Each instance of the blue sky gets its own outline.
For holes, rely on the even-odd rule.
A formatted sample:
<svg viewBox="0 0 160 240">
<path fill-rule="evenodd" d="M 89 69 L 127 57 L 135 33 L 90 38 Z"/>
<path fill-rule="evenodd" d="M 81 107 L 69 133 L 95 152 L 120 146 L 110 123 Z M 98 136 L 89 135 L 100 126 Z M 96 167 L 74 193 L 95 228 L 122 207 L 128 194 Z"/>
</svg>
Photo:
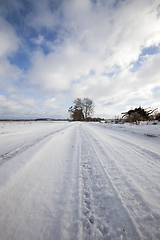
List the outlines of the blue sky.
<svg viewBox="0 0 160 240">
<path fill-rule="evenodd" d="M 0 0 L 0 118 L 36 118 L 40 117 L 63 118 L 69 117 L 68 113 L 68 109 L 72 104 L 73 100 L 78 97 L 90 97 L 95 103 L 95 111 L 94 115 L 98 117 L 112 118 L 133 107 L 141 106 L 146 107 L 160 107 L 160 0 L 154 0 L 53 0 Z"/>
</svg>

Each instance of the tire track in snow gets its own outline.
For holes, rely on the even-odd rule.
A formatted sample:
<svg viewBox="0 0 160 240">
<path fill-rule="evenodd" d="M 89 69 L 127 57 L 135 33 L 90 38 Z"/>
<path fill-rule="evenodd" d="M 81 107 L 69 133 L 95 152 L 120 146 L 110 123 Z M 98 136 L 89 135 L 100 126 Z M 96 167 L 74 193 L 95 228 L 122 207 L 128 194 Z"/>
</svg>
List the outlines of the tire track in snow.
<svg viewBox="0 0 160 240">
<path fill-rule="evenodd" d="M 55 134 L 64 130 L 70 127 L 71 127 L 73 126 L 69 126 L 65 127 L 59 130 L 57 130 L 41 137 L 37 138 L 34 140 L 33 140 L 29 143 L 28 143 L 21 145 L 13 150 L 4 154 L 3 153 L 0 157 L 0 164 L 2 164 L 6 161 L 9 160 L 17 155 L 22 152 L 38 143 L 44 139 L 48 137 L 50 137 Z"/>
<path fill-rule="evenodd" d="M 1 197 L 0 198 L 0 225 L 1 239 L 15 239 L 34 240 L 43 239 L 47 240 L 56 239 L 71 240 L 82 239 L 82 227 L 80 217 L 81 201 L 79 200 L 80 194 L 80 182 L 79 173 L 80 160 L 81 153 L 76 150 L 80 149 L 80 139 L 77 125 L 72 125 L 70 129 L 66 128 L 63 135 L 60 130 L 57 134 L 43 142 L 42 141 L 35 146 L 32 146 L 32 151 L 29 149 L 16 156 L 14 161 L 10 161 L 6 164 L 1 165 L 0 172 L 1 172 L 1 176 L 6 178 L 5 170 L 10 171 L 11 167 L 15 167 L 13 173 L 7 178 L 5 184 L 1 180 L 0 193 Z M 16 164 L 27 157 L 26 164 L 22 164 L 21 168 L 16 169 Z"/>
<path fill-rule="evenodd" d="M 63 177 L 63 182 L 61 192 L 59 195 L 59 199 L 64 198 L 66 198 L 66 201 L 60 199 L 61 203 L 61 208 L 60 206 L 61 212 L 61 216 L 59 219 L 59 232 L 60 232 L 56 239 L 63 239 L 71 240 L 82 239 L 82 227 L 80 219 L 81 218 L 81 214 L 80 210 L 81 208 L 81 204 L 80 179 L 80 175 L 79 168 L 81 161 L 81 140 L 79 137 L 79 129 L 78 125 L 74 127 L 72 124 L 72 128 L 71 130 L 72 134 L 68 139 L 70 143 L 72 143 L 70 146 L 71 150 L 69 156 L 70 154 L 70 158 L 66 161 L 68 166 L 65 173 Z M 65 207 L 65 211 L 64 208 L 64 203 L 62 202 L 66 202 Z M 53 235 L 54 237 L 54 233 L 53 231 Z"/>
<path fill-rule="evenodd" d="M 96 138 L 90 128 L 85 128 L 85 129 L 90 137 L 91 142 L 99 157 L 105 170 L 116 188 L 118 193 L 121 198 L 124 205 L 132 218 L 138 229 L 143 239 L 159 239 L 160 235 L 160 214 L 158 213 L 153 205 L 157 205 L 155 201 L 156 197 L 154 193 L 153 203 L 151 207 L 146 200 L 147 196 L 145 191 L 146 183 L 140 190 L 135 182 L 134 175 L 132 177 L 130 176 L 131 172 L 128 172 L 124 171 L 124 167 L 122 164 L 130 166 L 128 161 L 129 157 L 129 152 L 135 155 L 135 161 L 141 162 L 140 156 L 142 157 L 140 153 L 136 150 L 135 146 L 131 149 L 131 143 L 125 144 L 119 140 L 119 144 L 113 141 L 112 140 L 110 144 L 110 139 L 104 143 Z M 142 174 L 141 178 L 146 177 L 142 173 L 144 167 L 144 174 L 147 167 L 142 165 L 137 166 L 137 171 L 140 171 L 139 174 Z M 156 171 L 159 176 L 159 170 L 158 165 Z M 156 186 L 157 195 L 159 196 L 157 187 L 158 187 L 157 183 Z M 158 204 L 159 199 L 157 196 L 157 202 Z M 119 159 L 125 159 L 120 162 Z M 143 154 L 144 161 L 145 163 L 145 157 Z M 122 151 L 124 147 L 125 152 Z M 155 164 L 157 161 L 157 159 L 155 159 Z M 128 155 L 126 155 L 128 150 Z M 132 167 L 131 166 L 130 171 L 131 171 Z M 113 137 L 109 135 L 109 137 Z M 121 153 L 123 152 L 123 156 Z M 149 182 L 149 175 L 148 180 Z M 120 145 L 120 147 L 117 146 Z"/>
<path fill-rule="evenodd" d="M 88 133 L 86 132 L 86 128 L 82 128 L 81 132 L 83 140 L 82 145 L 82 174 L 81 172 L 82 177 L 83 195 L 82 193 L 83 203 L 83 229 L 84 239 L 142 239 L 139 231 L 135 223 L 119 195 L 119 194 L 110 177 L 105 169 L 99 156 L 93 145 Z"/>
<path fill-rule="evenodd" d="M 157 153 L 149 149 L 144 148 L 139 146 L 138 145 L 131 142 L 125 140 L 121 138 L 111 135 L 109 135 L 113 140 L 114 138 L 117 142 L 121 142 L 121 144 L 123 143 L 125 147 L 126 145 L 131 147 L 131 148 L 136 150 L 136 152 L 140 152 L 139 153 L 144 155 L 145 154 L 146 154 L 155 159 L 158 160 L 160 159 L 160 154 Z"/>
</svg>

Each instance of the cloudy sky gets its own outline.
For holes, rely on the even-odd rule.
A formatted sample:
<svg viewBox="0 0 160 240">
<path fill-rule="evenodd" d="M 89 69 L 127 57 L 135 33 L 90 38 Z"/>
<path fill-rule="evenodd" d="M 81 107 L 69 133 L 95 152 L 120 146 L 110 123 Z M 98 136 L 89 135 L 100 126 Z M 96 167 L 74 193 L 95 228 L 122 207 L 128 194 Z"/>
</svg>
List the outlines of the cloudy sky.
<svg viewBox="0 0 160 240">
<path fill-rule="evenodd" d="M 160 112 L 160 0 L 37 0 L 0 0 L 0 118 L 36 118 L 40 117 L 63 118 L 69 117 L 68 113 L 68 109 L 72 104 L 73 100 L 78 97 L 90 97 L 96 104 L 94 116 L 107 118 L 111 118 L 133 107 L 158 107 Z"/>
</svg>

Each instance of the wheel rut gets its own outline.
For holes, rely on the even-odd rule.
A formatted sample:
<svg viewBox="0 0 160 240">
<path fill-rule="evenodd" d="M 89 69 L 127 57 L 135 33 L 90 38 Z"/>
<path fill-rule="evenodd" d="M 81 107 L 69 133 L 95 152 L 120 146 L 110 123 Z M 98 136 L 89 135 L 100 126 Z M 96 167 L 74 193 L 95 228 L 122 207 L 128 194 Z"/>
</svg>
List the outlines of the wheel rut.
<svg viewBox="0 0 160 240">
<path fill-rule="evenodd" d="M 154 203 L 150 206 L 147 201 L 148 196 L 147 195 L 147 191 L 145 190 L 146 186 L 139 188 L 140 185 L 135 184 L 138 182 L 134 178 L 134 173 L 132 177 L 132 172 L 127 172 L 122 164 L 129 164 L 126 158 L 126 151 L 124 152 L 118 145 L 118 149 L 116 149 L 117 144 L 112 146 L 109 141 L 109 145 L 110 146 L 106 145 L 107 141 L 105 143 L 97 140 L 94 135 L 89 129 L 85 127 L 85 133 L 89 140 L 91 145 L 93 146 L 93 150 L 97 156 L 102 168 L 106 173 L 106 178 L 108 178 L 111 184 L 115 190 L 125 210 L 128 214 L 128 217 L 131 221 L 130 226 L 136 229 L 138 234 L 139 238 L 135 238 L 131 237 L 131 239 L 159 239 L 159 235 L 160 227 L 159 229 L 160 220 L 160 216 L 153 206 Z M 130 152 L 135 155 L 135 161 L 141 162 L 141 156 L 137 150 L 130 148 Z M 143 168 L 141 170 L 140 166 L 137 166 L 137 170 L 142 176 L 139 176 L 143 178 Z M 154 195 L 155 199 L 158 191 L 157 186 L 156 189 L 151 189 Z M 145 165 L 145 170 L 148 170 L 148 162 L 146 167 Z M 128 150 L 128 145 L 126 144 L 127 152 Z M 148 158 L 150 158 L 150 151 L 149 154 Z M 121 147 L 121 142 L 119 142 L 119 143 Z M 122 151 L 124 155 L 122 157 Z M 132 165 L 131 169 L 134 169 Z M 133 236 L 130 233 L 129 236 Z"/>
<path fill-rule="evenodd" d="M 68 126 L 63 128 L 59 130 L 57 130 L 55 131 L 45 135 L 41 137 L 37 138 L 36 139 L 31 141 L 31 142 L 21 145 L 20 146 L 16 148 L 11 151 L 1 155 L 0 158 L 0 165 L 4 163 L 17 155 L 22 152 L 33 146 L 38 143 L 45 139 L 45 138 L 53 136 L 53 135 L 62 131 L 66 129 L 67 128 L 71 127 L 72 126 Z"/>
<path fill-rule="evenodd" d="M 83 235 L 83 239 L 142 239 L 140 234 L 133 220 L 124 205 L 119 195 L 108 174 L 105 170 L 103 165 L 89 137 L 89 134 L 82 127 L 81 133 L 81 137 L 83 140 L 81 144 L 81 173 L 82 195 L 82 215 Z"/>
</svg>

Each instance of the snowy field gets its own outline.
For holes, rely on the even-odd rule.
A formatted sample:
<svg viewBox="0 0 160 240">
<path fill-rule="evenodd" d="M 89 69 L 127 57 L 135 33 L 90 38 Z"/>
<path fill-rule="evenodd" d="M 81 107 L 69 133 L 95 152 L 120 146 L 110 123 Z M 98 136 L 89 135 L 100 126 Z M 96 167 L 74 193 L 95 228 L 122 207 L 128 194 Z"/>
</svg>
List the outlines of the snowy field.
<svg viewBox="0 0 160 240">
<path fill-rule="evenodd" d="M 118 124 L 69 122 L 0 122 L 0 240 L 77 240 L 99 240 L 103 239 L 107 240 L 130 239 L 134 240 L 143 239 L 147 240 L 160 239 L 160 124 L 154 125 L 150 124 L 134 125 L 127 124 L 119 125 Z"/>
</svg>

